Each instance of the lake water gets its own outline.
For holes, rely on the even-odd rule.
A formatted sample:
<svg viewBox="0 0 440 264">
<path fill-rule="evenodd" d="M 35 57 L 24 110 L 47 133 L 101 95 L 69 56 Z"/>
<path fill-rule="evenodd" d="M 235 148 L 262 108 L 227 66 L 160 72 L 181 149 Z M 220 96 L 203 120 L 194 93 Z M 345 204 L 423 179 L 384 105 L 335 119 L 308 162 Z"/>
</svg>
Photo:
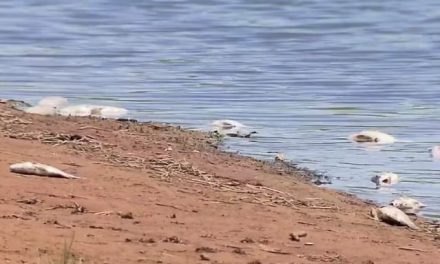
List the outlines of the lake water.
<svg viewBox="0 0 440 264">
<path fill-rule="evenodd" d="M 440 2 L 433 0 L 411 1 L 349 1 L 227 0 L 121 1 L 14 0 L 0 2 L 0 97 L 21 99 L 33 102 L 47 95 L 62 95 L 74 102 L 88 102 L 120 106 L 130 109 L 134 118 L 181 124 L 189 128 L 205 128 L 212 120 L 224 118 L 235 119 L 255 128 L 260 133 L 253 139 L 230 139 L 226 144 L 230 150 L 265 159 L 273 159 L 275 152 L 283 152 L 287 158 L 303 166 L 322 171 L 333 177 L 332 186 L 383 203 L 404 194 L 418 198 L 429 206 L 423 213 L 427 216 L 440 218 L 440 162 L 432 162 L 427 149 L 440 142 Z M 369 128 L 385 131 L 404 141 L 378 150 L 367 150 L 351 143 L 346 139 L 350 133 Z M 392 171 L 401 175 L 403 181 L 395 187 L 376 190 L 369 180 L 378 171 Z"/>
</svg>

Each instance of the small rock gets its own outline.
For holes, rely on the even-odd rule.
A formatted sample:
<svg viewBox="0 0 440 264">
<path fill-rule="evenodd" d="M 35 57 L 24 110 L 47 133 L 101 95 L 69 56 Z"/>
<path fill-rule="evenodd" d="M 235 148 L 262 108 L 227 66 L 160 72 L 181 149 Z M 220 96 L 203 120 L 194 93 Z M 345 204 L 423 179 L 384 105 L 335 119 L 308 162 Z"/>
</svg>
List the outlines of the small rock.
<svg viewBox="0 0 440 264">
<path fill-rule="evenodd" d="M 176 236 L 172 236 L 167 238 L 166 238 L 162 241 L 165 242 L 170 243 L 174 243 L 179 244 L 177 243 L 182 243 L 182 241 Z"/>
<path fill-rule="evenodd" d="M 301 236 L 302 237 L 306 237 L 307 235 L 308 234 L 304 231 L 300 231 L 298 232 L 294 232 L 289 234 L 290 238 L 290 240 L 295 241 L 300 241 Z"/>
<path fill-rule="evenodd" d="M 305 243 L 304 244 L 304 245 L 308 246 L 312 246 L 315 244 L 312 242 L 307 242 Z"/>
<path fill-rule="evenodd" d="M 134 219 L 132 212 L 129 212 L 125 213 L 118 213 L 119 216 L 123 219 Z"/>
<path fill-rule="evenodd" d="M 204 254 L 200 254 L 200 259 L 203 261 L 208 261 L 211 259 L 209 257 Z"/>
<path fill-rule="evenodd" d="M 144 239 L 146 238 L 140 238 L 138 241 L 141 243 L 150 243 L 148 244 L 156 243 L 156 241 L 152 238 Z"/>
<path fill-rule="evenodd" d="M 252 243 L 255 243 L 254 240 L 253 240 L 250 238 L 247 237 L 243 239 L 239 242 L 244 243 L 250 243 L 248 244 Z"/>
<path fill-rule="evenodd" d="M 209 247 L 200 247 L 196 248 L 195 252 L 202 253 L 202 252 L 205 253 L 213 253 L 217 252 L 217 250 Z"/>
<path fill-rule="evenodd" d="M 246 255 L 246 253 L 243 249 L 239 248 L 235 248 L 232 252 L 236 254 L 242 255 Z"/>
</svg>

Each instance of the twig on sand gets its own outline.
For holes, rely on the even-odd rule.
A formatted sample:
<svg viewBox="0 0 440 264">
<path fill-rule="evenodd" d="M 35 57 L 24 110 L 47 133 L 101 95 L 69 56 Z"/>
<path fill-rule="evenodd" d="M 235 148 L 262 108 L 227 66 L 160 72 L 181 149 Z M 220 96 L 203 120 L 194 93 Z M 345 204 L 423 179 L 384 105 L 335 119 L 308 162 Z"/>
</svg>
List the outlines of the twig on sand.
<svg viewBox="0 0 440 264">
<path fill-rule="evenodd" d="M 218 203 L 233 204 L 239 204 L 237 203 L 232 202 L 228 201 L 216 200 L 203 199 L 203 198 L 200 200 L 207 202 L 214 203 Z"/>
<path fill-rule="evenodd" d="M 323 206 L 311 206 L 307 208 L 314 209 L 324 209 L 337 210 L 339 211 L 340 210 L 339 207 Z"/>
<path fill-rule="evenodd" d="M 297 221 L 298 224 L 308 225 L 313 226 L 317 226 L 317 224 L 313 223 L 306 222 L 302 221 Z"/>
<path fill-rule="evenodd" d="M 426 250 L 416 248 L 408 247 L 400 246 L 402 247 L 398 247 L 398 249 L 407 251 L 411 251 L 424 252 L 429 252 Z"/>
<path fill-rule="evenodd" d="M 164 204 L 160 203 L 156 203 L 157 206 L 167 207 L 182 211 L 188 212 L 192 212 L 191 211 L 177 207 L 178 206 Z"/>
<path fill-rule="evenodd" d="M 85 199 L 89 199 L 89 197 L 81 196 L 72 194 L 70 195 L 61 195 L 49 193 L 39 192 L 32 192 L 32 191 L 28 193 L 30 193 L 52 197 L 66 199 L 80 198 Z"/>
<path fill-rule="evenodd" d="M 265 190 L 271 191 L 276 193 L 288 196 L 292 198 L 294 197 L 291 194 L 275 189 L 264 186 L 257 186 L 249 184 L 246 184 L 246 186 L 254 189 L 260 190 L 264 189 Z"/>
<path fill-rule="evenodd" d="M 283 251 L 280 249 L 273 248 L 260 244 L 259 247 L 262 251 L 269 252 L 269 253 L 285 255 L 289 255 L 292 253 L 284 251 Z"/>
<path fill-rule="evenodd" d="M 107 211 L 95 212 L 94 215 L 109 215 L 114 213 L 116 212 L 109 210 L 111 211 Z"/>
</svg>

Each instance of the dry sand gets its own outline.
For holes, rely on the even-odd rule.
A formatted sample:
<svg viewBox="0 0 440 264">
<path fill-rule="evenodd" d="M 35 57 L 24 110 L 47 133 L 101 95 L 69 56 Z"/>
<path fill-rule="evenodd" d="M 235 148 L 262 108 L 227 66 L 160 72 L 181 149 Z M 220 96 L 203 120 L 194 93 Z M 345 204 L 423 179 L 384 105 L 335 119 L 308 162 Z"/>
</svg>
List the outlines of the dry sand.
<svg viewBox="0 0 440 264">
<path fill-rule="evenodd" d="M 0 104 L 0 202 L 0 263 L 48 263 L 60 255 L 65 241 L 73 240 L 72 251 L 81 263 L 264 263 L 439 263 L 440 253 L 439 225 L 419 219 L 415 221 L 423 229 L 415 231 L 374 221 L 368 215 L 371 205 L 352 196 L 312 185 L 306 182 L 303 171 L 290 168 L 281 163 L 272 164 L 219 151 L 216 147 L 216 140 L 203 133 L 185 131 L 175 127 L 152 124 L 140 124 L 87 118 L 49 117 L 28 114 L 12 109 L 5 104 Z M 9 164 L 24 161 L 34 161 L 51 165 L 83 178 L 79 180 L 72 180 L 19 175 L 9 172 Z M 305 237 L 295 237 L 298 241 L 291 240 L 290 233 L 307 233 Z"/>
</svg>

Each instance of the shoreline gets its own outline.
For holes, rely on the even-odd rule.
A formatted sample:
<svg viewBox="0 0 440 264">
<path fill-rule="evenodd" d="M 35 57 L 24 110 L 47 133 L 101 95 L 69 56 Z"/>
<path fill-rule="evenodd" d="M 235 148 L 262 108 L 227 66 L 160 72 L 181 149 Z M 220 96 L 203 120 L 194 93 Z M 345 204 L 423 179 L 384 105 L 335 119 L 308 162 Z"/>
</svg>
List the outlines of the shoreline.
<svg viewBox="0 0 440 264">
<path fill-rule="evenodd" d="M 18 111 L 2 103 L 0 107 L 0 140 L 3 147 L 0 162 L 3 180 L 2 199 L 3 214 L 0 219 L 6 226 L 2 232 L 4 257 L 15 263 L 37 263 L 56 256 L 66 239 L 74 232 L 73 253 L 87 263 L 253 263 L 364 263 L 435 263 L 440 256 L 440 226 L 420 218 L 415 221 L 423 230 L 415 231 L 374 221 L 367 217 L 371 204 L 348 193 L 314 186 L 306 181 L 308 171 L 281 163 L 272 163 L 218 150 L 215 139 L 202 132 L 184 130 L 178 127 L 148 123 L 123 122 L 83 117 L 39 116 Z M 68 180 L 39 177 L 22 177 L 7 171 L 10 164 L 28 160 L 43 162 L 84 178 L 79 180 Z M 293 242 L 289 236 L 296 232 L 304 232 L 308 235 Z M 85 209 L 75 213 L 76 204 Z"/>
</svg>

